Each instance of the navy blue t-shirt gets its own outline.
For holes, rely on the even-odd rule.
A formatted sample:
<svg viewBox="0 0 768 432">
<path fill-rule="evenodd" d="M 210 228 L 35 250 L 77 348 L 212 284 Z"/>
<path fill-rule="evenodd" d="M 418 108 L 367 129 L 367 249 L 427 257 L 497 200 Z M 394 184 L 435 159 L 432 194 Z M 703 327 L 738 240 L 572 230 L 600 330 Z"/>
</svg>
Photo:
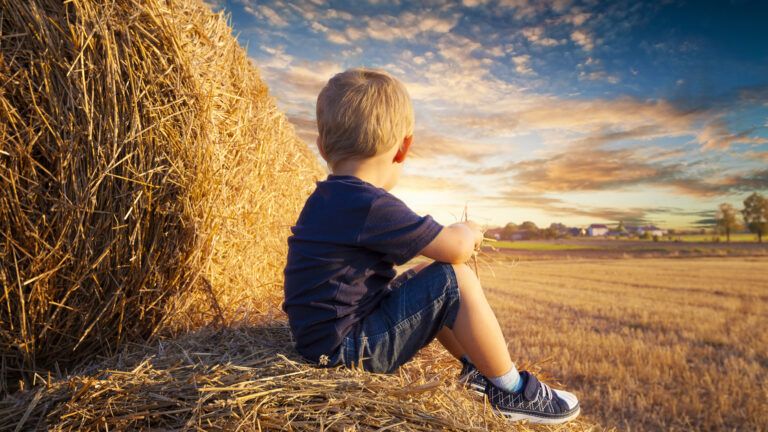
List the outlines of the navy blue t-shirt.
<svg viewBox="0 0 768 432">
<path fill-rule="evenodd" d="M 306 358 L 317 362 L 322 354 L 331 356 L 341 343 L 343 337 L 374 309 L 389 289 L 389 284 L 396 275 L 394 267 L 412 259 L 438 235 L 443 227 L 430 216 L 419 216 L 392 194 L 354 176 L 330 174 L 325 181 L 319 181 L 315 190 L 308 198 L 288 240 L 288 252 L 284 288 L 285 298 L 283 309 L 287 313 L 298 351 Z"/>
</svg>

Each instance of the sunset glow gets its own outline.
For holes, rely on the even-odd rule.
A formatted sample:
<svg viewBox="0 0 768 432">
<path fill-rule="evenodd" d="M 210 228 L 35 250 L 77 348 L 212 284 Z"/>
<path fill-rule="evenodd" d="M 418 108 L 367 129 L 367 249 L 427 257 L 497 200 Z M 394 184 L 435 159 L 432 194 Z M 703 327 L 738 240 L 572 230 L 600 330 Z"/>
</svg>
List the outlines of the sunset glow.
<svg viewBox="0 0 768 432">
<path fill-rule="evenodd" d="M 768 191 L 768 38 L 765 28 L 768 6 L 765 2 L 582 2 L 566 0 L 466 0 L 462 2 L 349 2 L 236 0 L 211 5 L 231 15 L 233 28 L 302 138 L 315 150 L 314 101 L 321 87 L 334 74 L 355 65 L 385 69 L 406 83 L 415 105 L 417 123 L 412 157 L 407 161 L 401 183 L 392 191 L 418 212 L 432 215 L 442 223 L 456 222 L 467 204 L 472 219 L 494 225 L 531 220 L 544 227 L 555 221 L 580 227 L 591 223 L 646 222 L 669 227 L 692 227 L 708 223 L 720 202 L 729 202 L 739 209 L 748 193 Z"/>
</svg>

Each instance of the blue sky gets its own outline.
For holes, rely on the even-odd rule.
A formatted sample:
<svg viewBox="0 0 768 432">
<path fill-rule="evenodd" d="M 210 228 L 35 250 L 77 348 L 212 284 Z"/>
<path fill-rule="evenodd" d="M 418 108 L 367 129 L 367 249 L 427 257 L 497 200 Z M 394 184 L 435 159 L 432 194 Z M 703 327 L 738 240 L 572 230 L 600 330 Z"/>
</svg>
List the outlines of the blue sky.
<svg viewBox="0 0 768 432">
<path fill-rule="evenodd" d="M 768 30 L 768 2 L 746 1 L 608 1 L 534 0 L 396 1 L 355 1 L 351 2 L 234 0 L 208 3 L 230 15 L 234 32 L 259 69 L 281 107 L 309 146 L 314 148 L 314 106 L 317 93 L 332 75 L 352 66 L 383 68 L 405 82 L 415 105 L 417 121 L 412 158 L 407 161 L 401 183 L 392 191 L 418 212 L 431 214 L 444 224 L 456 221 L 467 203 L 471 218 L 490 225 L 531 220 L 542 226 L 556 221 L 578 226 L 601 222 L 651 222 L 670 227 L 692 226 L 713 216 L 717 204 L 728 201 L 738 207 L 751 191 L 768 192 Z"/>
</svg>

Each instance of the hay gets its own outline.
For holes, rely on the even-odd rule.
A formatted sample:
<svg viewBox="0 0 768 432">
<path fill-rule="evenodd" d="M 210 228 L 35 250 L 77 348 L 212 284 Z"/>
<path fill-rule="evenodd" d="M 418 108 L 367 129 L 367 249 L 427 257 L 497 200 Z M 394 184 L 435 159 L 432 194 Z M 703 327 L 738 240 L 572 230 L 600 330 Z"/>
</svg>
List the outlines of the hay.
<svg viewBox="0 0 768 432">
<path fill-rule="evenodd" d="M 213 14 L 198 1 L 129 0 L 113 2 L 89 0 L 0 0 L 0 323 L 0 394 L 15 388 L 21 378 L 34 385 L 36 372 L 57 374 L 100 353 L 113 353 L 127 342 L 152 339 L 163 329 L 188 329 L 212 322 L 247 320 L 266 315 L 279 301 L 286 235 L 321 169 L 275 106 L 257 72 L 238 45 L 222 15 Z"/>
<path fill-rule="evenodd" d="M 0 402 L 0 432 L 11 431 L 18 427 L 59 431 L 82 430 L 265 430 L 386 430 L 409 431 L 438 430 L 510 430 L 510 424 L 491 412 L 489 407 L 466 390 L 457 386 L 458 362 L 448 359 L 444 350 L 433 345 L 394 375 L 374 374 L 341 368 L 323 369 L 310 367 L 300 361 L 291 346 L 288 329 L 282 326 L 214 330 L 206 329 L 177 340 L 166 340 L 147 347 L 135 346 L 82 374 L 15 395 Z M 539 427 L 534 430 L 584 431 L 592 427 L 579 420 L 557 428 Z M 513 430 L 528 431 L 530 426 L 519 424 Z"/>
<path fill-rule="evenodd" d="M 223 16 L 210 13 L 198 0 L 123 0 L 115 2 L 88 0 L 0 0 L 0 337 L 0 394 L 24 387 L 0 400 L 0 431 L 39 430 L 326 430 L 507 430 L 509 426 L 455 383 L 456 365 L 442 349 L 430 348 L 394 375 L 379 375 L 344 369 L 317 369 L 302 363 L 293 349 L 285 323 L 273 318 L 280 296 L 288 230 L 322 170 L 275 106 L 257 72 L 231 34 Z M 589 430 L 591 426 L 574 421 L 556 430 Z M 214 329 L 210 323 L 247 326 Z"/>
</svg>

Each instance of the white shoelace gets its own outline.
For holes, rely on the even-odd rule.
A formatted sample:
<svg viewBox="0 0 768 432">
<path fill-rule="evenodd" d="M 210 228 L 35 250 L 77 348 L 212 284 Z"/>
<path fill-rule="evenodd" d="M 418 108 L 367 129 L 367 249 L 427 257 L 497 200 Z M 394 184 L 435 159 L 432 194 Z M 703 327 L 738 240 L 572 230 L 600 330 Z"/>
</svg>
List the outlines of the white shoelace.
<svg viewBox="0 0 768 432">
<path fill-rule="evenodd" d="M 537 395 L 535 401 L 538 401 L 540 396 L 543 396 L 542 400 L 548 400 L 552 399 L 553 393 L 551 389 L 547 384 L 543 383 L 540 382 L 540 389 L 538 393 L 537 391 Z"/>
</svg>

